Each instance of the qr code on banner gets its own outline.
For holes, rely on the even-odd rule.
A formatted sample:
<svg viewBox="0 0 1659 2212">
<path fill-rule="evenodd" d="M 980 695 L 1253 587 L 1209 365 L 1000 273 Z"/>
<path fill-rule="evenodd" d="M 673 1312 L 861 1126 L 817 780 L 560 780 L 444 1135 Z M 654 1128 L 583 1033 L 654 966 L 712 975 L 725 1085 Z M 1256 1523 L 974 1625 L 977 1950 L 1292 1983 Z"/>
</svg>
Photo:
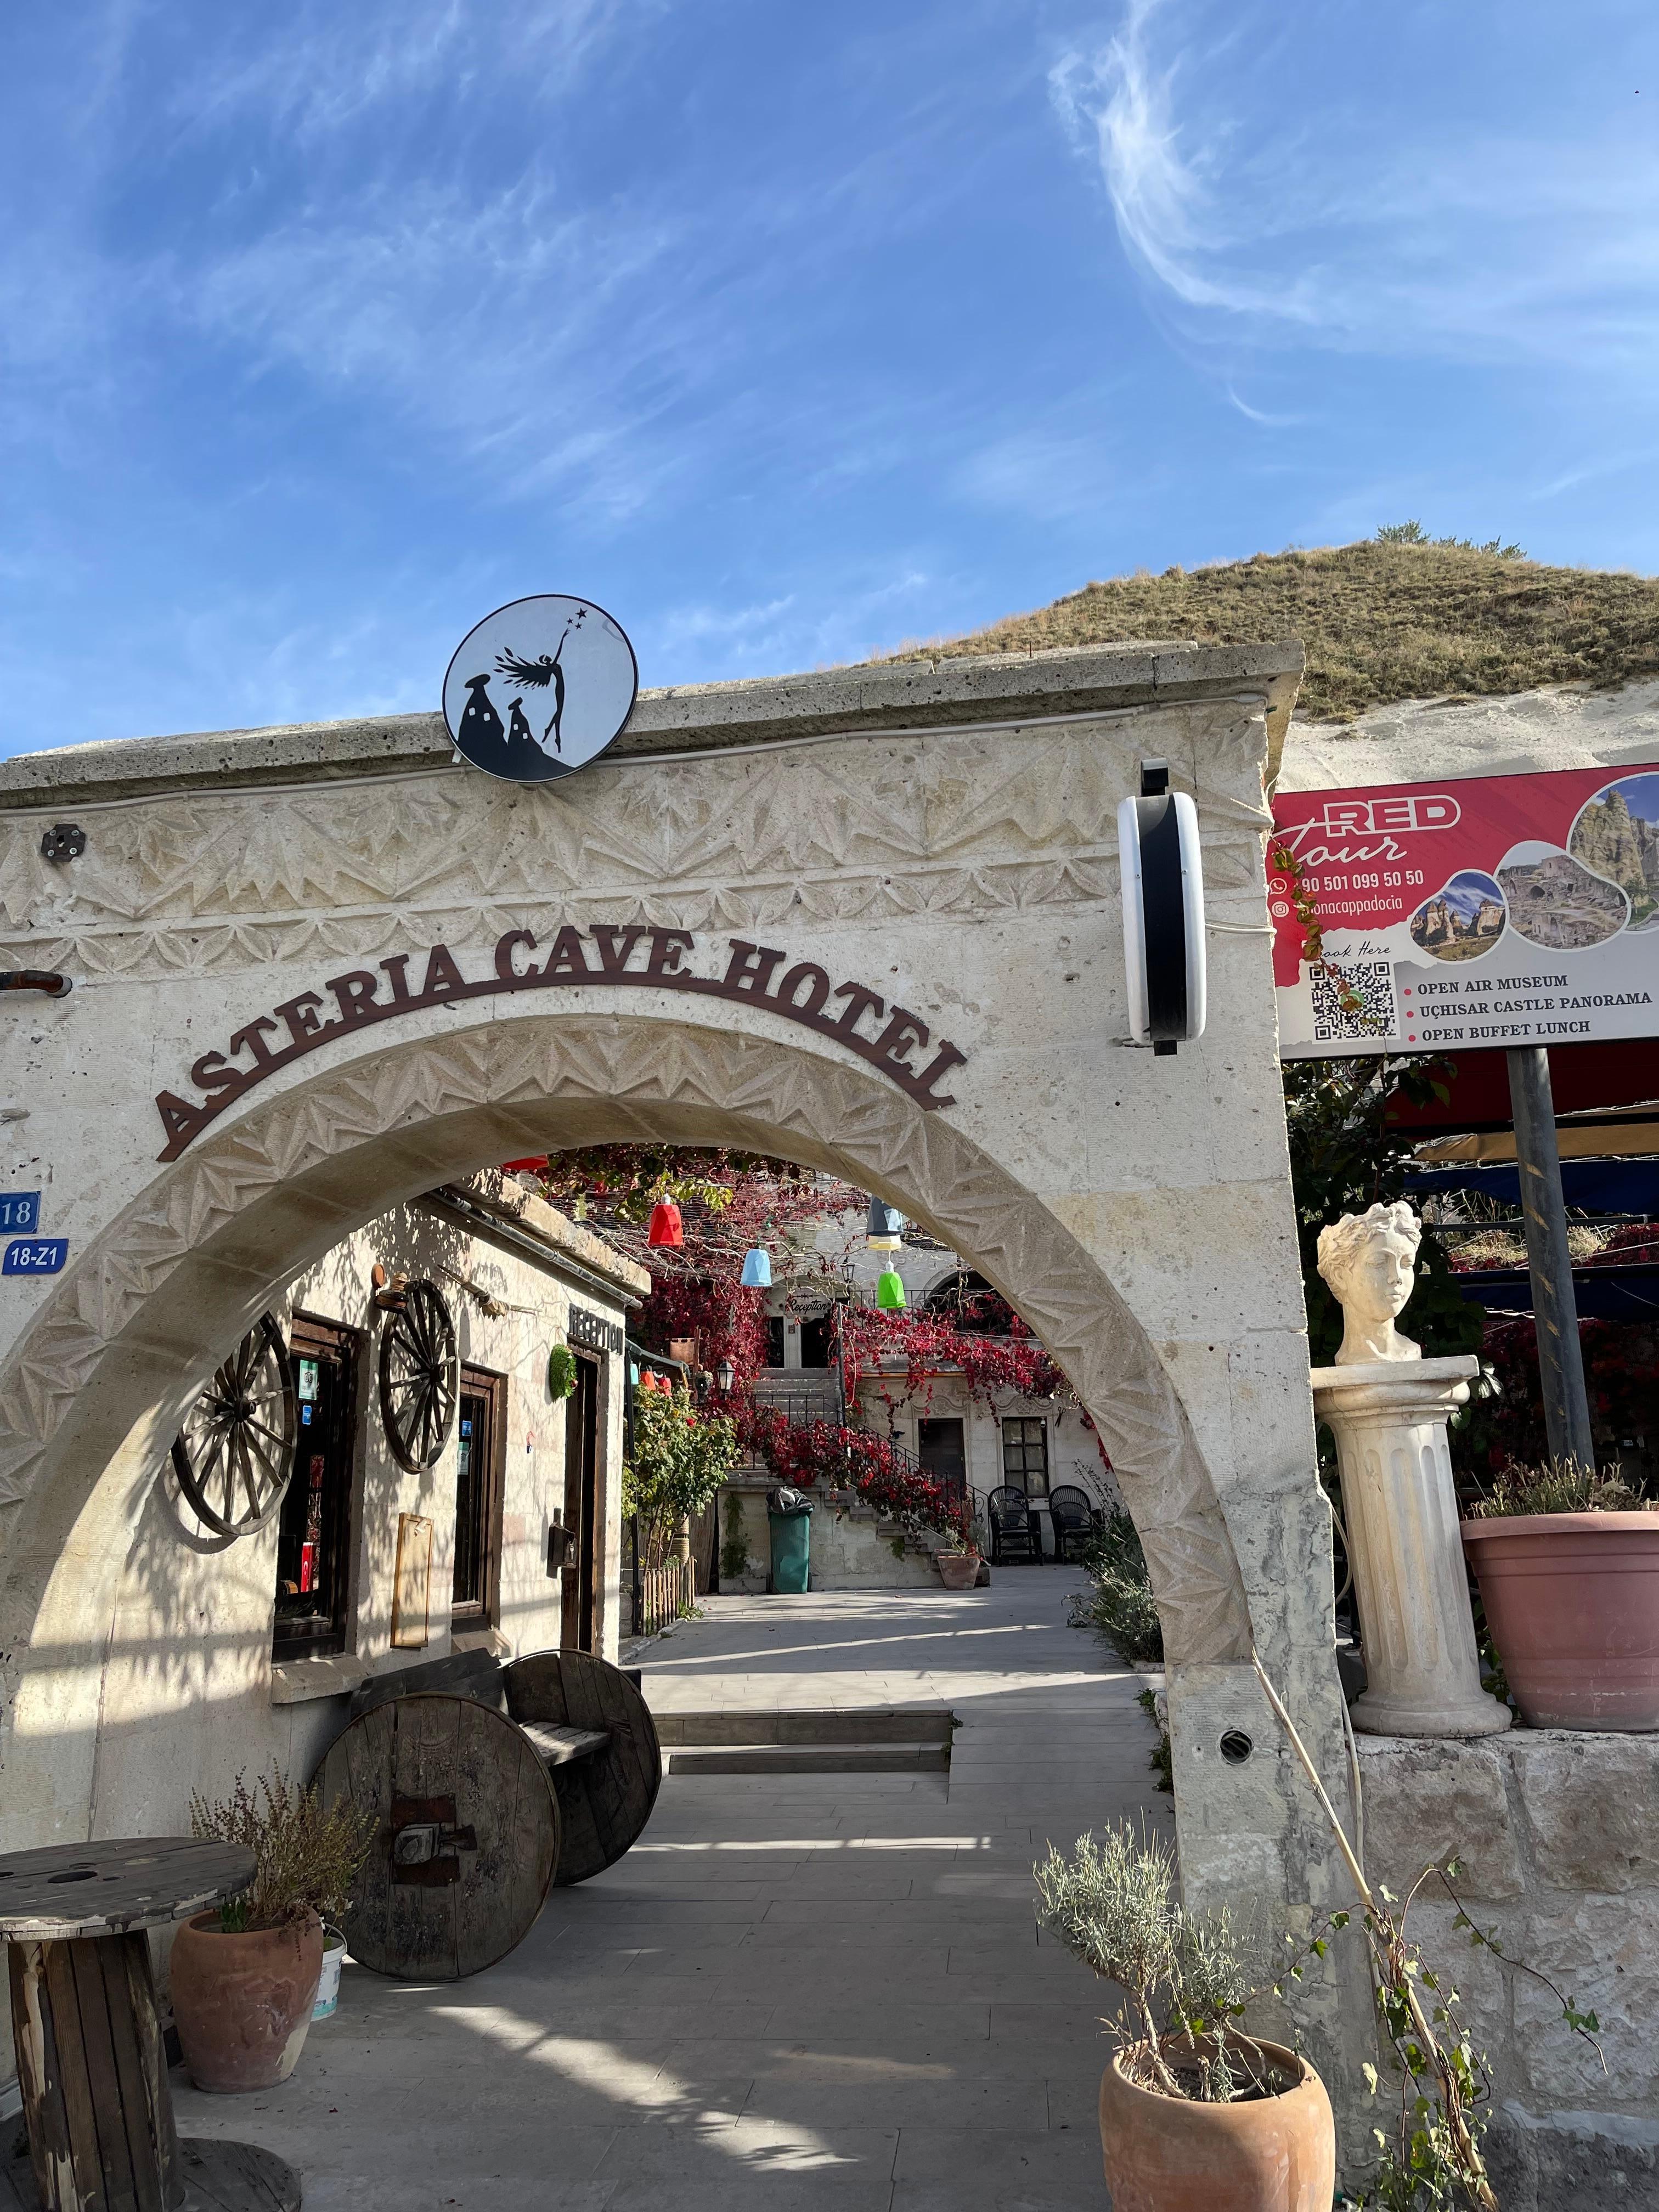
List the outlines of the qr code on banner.
<svg viewBox="0 0 1659 2212">
<path fill-rule="evenodd" d="M 1340 963 L 1324 962 L 1310 963 L 1308 971 L 1311 990 L 1315 1042 L 1322 1042 L 1390 1037 L 1398 1032 L 1398 1012 L 1391 962 Z"/>
</svg>

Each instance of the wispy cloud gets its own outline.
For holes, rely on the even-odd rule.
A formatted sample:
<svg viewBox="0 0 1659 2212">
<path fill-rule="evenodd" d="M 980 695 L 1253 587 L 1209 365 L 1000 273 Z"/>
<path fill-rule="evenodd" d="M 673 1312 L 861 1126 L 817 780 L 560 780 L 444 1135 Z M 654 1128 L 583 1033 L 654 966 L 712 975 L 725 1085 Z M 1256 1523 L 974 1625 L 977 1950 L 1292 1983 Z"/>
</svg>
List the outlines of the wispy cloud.
<svg viewBox="0 0 1659 2212">
<path fill-rule="evenodd" d="M 1098 44 L 1066 52 L 1050 72 L 1052 104 L 1075 145 L 1098 167 L 1125 253 L 1188 337 L 1492 361 L 1520 353 L 1619 368 L 1649 362 L 1659 325 L 1659 149 L 1613 119 L 1596 142 L 1518 129 L 1510 136 L 1472 116 L 1454 129 L 1426 112 L 1415 126 L 1395 103 L 1349 97 L 1323 108 L 1316 128 L 1292 111 L 1262 129 L 1263 82 L 1250 82 L 1243 50 L 1269 46 L 1274 19 L 1261 9 L 1219 16 L 1206 0 L 1130 0 L 1115 32 Z"/>
<path fill-rule="evenodd" d="M 409 0 L 390 14 L 367 3 L 341 7 L 337 0 L 301 0 L 300 4 L 242 19 L 248 38 L 195 57 L 179 72 L 168 105 L 176 123 L 192 131 L 254 117 L 308 144 L 356 126 L 373 110 L 439 90 L 462 105 L 484 85 L 510 81 L 521 104 L 571 95 L 589 64 L 612 39 L 660 14 L 670 0 L 520 0 L 511 9 L 469 6 L 462 0 Z"/>
</svg>

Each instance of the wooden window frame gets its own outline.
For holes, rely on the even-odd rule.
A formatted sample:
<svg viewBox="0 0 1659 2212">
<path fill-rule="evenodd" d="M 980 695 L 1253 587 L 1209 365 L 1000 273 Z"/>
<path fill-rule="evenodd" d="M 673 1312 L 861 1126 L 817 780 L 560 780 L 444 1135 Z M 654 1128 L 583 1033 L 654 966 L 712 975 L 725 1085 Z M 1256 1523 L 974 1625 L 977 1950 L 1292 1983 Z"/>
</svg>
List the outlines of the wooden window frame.
<svg viewBox="0 0 1659 2212">
<path fill-rule="evenodd" d="M 453 1633 L 495 1626 L 499 1623 L 502 1525 L 507 1448 L 507 1381 L 505 1375 L 465 1363 L 460 1368 L 458 1391 L 457 1435 L 457 1488 L 459 1493 L 459 1400 L 462 1395 L 483 1398 L 489 1403 L 488 1463 L 483 1470 L 486 1487 L 482 1514 L 483 1533 L 482 1597 L 457 1606 L 452 1599 L 450 1619 Z"/>
<path fill-rule="evenodd" d="M 571 1347 L 584 1378 L 562 1402 L 565 1419 L 563 1468 L 559 1497 L 561 1524 L 570 1533 L 560 1576 L 562 1648 L 597 1650 L 600 1642 L 600 1607 L 604 1577 L 603 1542 L 607 1412 L 610 1372 L 608 1358 L 599 1352 Z M 587 1456 L 576 1438 L 576 1467 L 573 1469 L 571 1420 L 586 1402 L 591 1402 L 592 1423 L 590 1495 L 584 1512 L 580 1492 L 588 1486 L 584 1472 Z M 572 1475 L 575 1475 L 577 1497 L 572 1500 Z"/>
<path fill-rule="evenodd" d="M 1031 1415 L 1003 1416 L 1001 1425 L 1002 1483 L 1018 1487 L 1031 1498 L 1048 1497 L 1053 1472 L 1049 1445 L 1048 1425 L 1046 1417 Z M 1023 1431 L 1030 1426 L 1039 1430 L 1042 1459 L 1042 1486 L 1041 1491 L 1033 1490 L 1030 1478 L 1031 1469 L 1024 1466 L 1018 1470 L 1011 1469 L 1008 1463 L 1009 1427 L 1012 1422 L 1018 1422 L 1023 1429 L 1018 1445 L 1022 1456 L 1034 1446 Z"/>
<path fill-rule="evenodd" d="M 341 1424 L 344 1447 L 344 1476 L 333 1501 L 329 1547 L 339 1567 L 328 1626 L 303 1634 L 295 1632 L 297 1624 L 285 1623 L 276 1613 L 273 1590 L 272 1655 L 276 1662 L 337 1655 L 350 1649 L 356 1603 L 362 1474 L 361 1370 L 365 1342 L 364 1333 L 346 1324 L 298 1312 L 290 1317 L 287 1340 L 290 1359 L 319 1354 L 337 1358 L 344 1376 L 344 1401 Z M 295 1466 L 289 1482 L 297 1480 L 304 1431 L 295 1444 Z"/>
</svg>

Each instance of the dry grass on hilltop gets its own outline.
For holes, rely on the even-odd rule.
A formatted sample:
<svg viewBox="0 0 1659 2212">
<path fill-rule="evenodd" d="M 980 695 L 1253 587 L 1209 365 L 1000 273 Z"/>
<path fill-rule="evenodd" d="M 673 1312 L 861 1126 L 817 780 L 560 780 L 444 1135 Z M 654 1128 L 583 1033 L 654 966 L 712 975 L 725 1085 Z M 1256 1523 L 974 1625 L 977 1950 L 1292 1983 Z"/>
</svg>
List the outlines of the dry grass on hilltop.
<svg viewBox="0 0 1659 2212">
<path fill-rule="evenodd" d="M 1659 673 L 1659 580 L 1628 573 L 1546 567 L 1526 559 L 1442 544 L 1364 542 L 1339 548 L 1256 556 L 1244 562 L 1096 582 L 1033 613 L 1012 617 L 962 638 L 903 647 L 889 659 L 909 659 L 1040 650 L 1150 638 L 1227 644 L 1300 638 L 1309 663 L 1297 710 L 1304 720 L 1337 720 L 1405 698 L 1507 695 L 1572 679 L 1609 686 Z"/>
</svg>

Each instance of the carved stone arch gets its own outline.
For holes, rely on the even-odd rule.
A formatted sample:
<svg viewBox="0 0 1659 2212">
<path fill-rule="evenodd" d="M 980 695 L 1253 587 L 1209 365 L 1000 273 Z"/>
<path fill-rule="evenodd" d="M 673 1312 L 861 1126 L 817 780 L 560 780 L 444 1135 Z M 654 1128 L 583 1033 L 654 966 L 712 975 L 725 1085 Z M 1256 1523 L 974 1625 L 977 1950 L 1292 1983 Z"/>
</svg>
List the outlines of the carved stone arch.
<svg viewBox="0 0 1659 2212">
<path fill-rule="evenodd" d="M 204 1365 L 240 1336 L 271 1293 L 363 1220 L 452 1176 L 548 1147 L 631 1139 L 728 1144 L 779 1152 L 877 1190 L 976 1266 L 1018 1310 L 1066 1374 L 1101 1432 L 1143 1538 L 1172 1662 L 1238 1661 L 1249 1652 L 1249 1608 L 1209 1470 L 1155 1348 L 1100 1267 L 1045 1204 L 940 1115 L 926 1113 L 893 1087 L 811 1050 L 659 1018 L 527 1015 L 412 1042 L 303 1081 L 190 1149 L 90 1245 L 0 1369 L 0 1504 L 10 1504 L 0 1641 L 12 1691 L 32 1644 L 87 1651 L 99 1632 L 100 1560 L 114 1574 L 153 1467 Z"/>
</svg>

